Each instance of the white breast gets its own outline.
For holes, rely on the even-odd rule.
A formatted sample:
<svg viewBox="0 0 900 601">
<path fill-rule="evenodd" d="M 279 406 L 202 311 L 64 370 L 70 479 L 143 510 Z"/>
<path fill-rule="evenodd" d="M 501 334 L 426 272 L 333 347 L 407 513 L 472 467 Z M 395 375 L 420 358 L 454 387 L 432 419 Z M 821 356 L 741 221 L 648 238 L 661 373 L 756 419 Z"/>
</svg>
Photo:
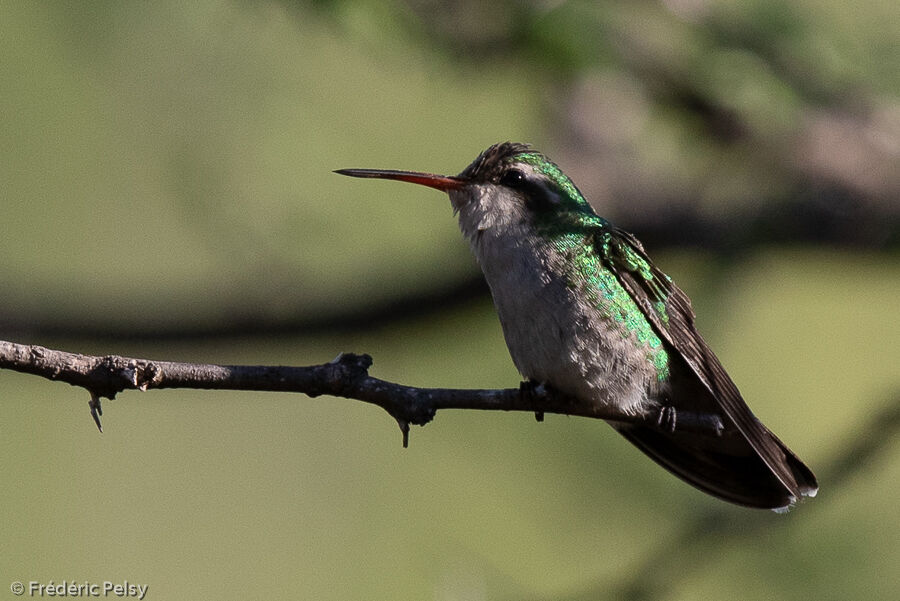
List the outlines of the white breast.
<svg viewBox="0 0 900 601">
<path fill-rule="evenodd" d="M 644 353 L 638 349 L 633 335 L 586 301 L 585 291 L 572 287 L 560 266 L 562 259 L 551 243 L 527 230 L 527 226 L 504 224 L 474 231 L 467 237 L 489 284 L 512 359 L 522 375 L 535 381 L 547 383 L 561 391 L 591 404 L 619 406 L 630 412 L 640 412 L 649 405 L 648 396 L 656 387 L 655 374 Z"/>
</svg>

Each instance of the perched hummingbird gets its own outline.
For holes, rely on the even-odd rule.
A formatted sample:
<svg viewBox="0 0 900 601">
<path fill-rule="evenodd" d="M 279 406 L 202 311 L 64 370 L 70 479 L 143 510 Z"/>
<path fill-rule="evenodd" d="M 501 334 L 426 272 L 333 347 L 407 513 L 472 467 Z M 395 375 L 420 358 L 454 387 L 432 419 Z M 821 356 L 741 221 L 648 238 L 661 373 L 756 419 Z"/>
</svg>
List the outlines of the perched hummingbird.
<svg viewBox="0 0 900 601">
<path fill-rule="evenodd" d="M 513 362 L 525 379 L 548 386 L 583 404 L 613 407 L 629 415 L 666 415 L 670 428 L 615 422 L 611 425 L 652 459 L 682 479 L 715 497 L 746 506 L 784 510 L 802 496 L 814 496 L 818 489 L 815 474 L 754 416 L 721 364 L 696 329 L 690 299 L 648 257 L 638 239 L 598 216 L 568 176 L 544 155 L 523 144 L 504 142 L 490 147 L 456 177 L 394 170 L 340 169 L 338 174 L 412 182 L 447 192 L 461 228 L 487 280 Z M 678 411 L 710 414 L 722 422 L 721 436 L 677 430 Z"/>
</svg>

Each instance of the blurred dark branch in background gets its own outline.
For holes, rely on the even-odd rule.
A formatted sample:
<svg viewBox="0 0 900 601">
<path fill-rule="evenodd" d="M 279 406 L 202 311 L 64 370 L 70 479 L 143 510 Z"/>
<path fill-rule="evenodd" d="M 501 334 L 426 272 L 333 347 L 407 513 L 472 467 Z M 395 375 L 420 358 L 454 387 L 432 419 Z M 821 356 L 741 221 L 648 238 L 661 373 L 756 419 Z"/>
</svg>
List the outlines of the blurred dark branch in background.
<svg viewBox="0 0 900 601">
<path fill-rule="evenodd" d="M 851 192 L 837 187 L 817 188 L 813 181 L 800 186 L 792 199 L 783 203 L 759 205 L 736 214 L 710 215 L 698 209 L 685 199 L 676 200 L 653 211 L 630 215 L 620 220 L 622 227 L 635 233 L 648 247 L 661 249 L 688 248 L 707 251 L 724 256 L 741 255 L 756 248 L 773 245 L 791 245 L 823 246 L 880 252 L 895 252 L 900 246 L 900 214 L 891 210 L 872 210 L 854 202 Z"/>
<path fill-rule="evenodd" d="M 101 318 L 81 318 L 36 310 L 27 314 L 0 314 L 0 337 L 9 338 L 87 340 L 106 342 L 200 342 L 249 337 L 263 337 L 275 339 L 353 332 L 365 332 L 394 322 L 417 319 L 449 310 L 480 297 L 486 297 L 488 289 L 481 274 L 474 274 L 448 287 L 444 284 L 435 289 L 421 289 L 407 296 L 389 300 L 361 303 L 338 313 L 309 315 L 299 311 L 297 315 L 273 317 L 265 312 L 252 313 L 243 303 L 210 323 L 198 322 L 196 315 L 176 316 L 172 321 L 163 323 L 142 323 L 138 320 L 132 320 L 128 323 L 114 322 Z M 273 282 L 273 289 L 285 290 L 300 283 Z"/>
<path fill-rule="evenodd" d="M 394 383 L 369 376 L 368 369 L 372 364 L 371 356 L 343 353 L 329 363 L 304 367 L 219 365 L 158 361 L 117 356 L 90 356 L 0 340 L 0 369 L 10 369 L 85 388 L 90 394 L 91 415 L 100 429 L 101 397 L 112 399 L 121 391 L 178 388 L 192 389 L 296 392 L 312 397 L 327 395 L 357 400 L 381 407 L 397 420 L 403 434 L 403 446 L 408 446 L 409 425 L 426 425 L 440 409 L 465 409 L 533 412 L 542 421 L 544 412 L 572 415 L 640 425 L 672 431 L 677 427 L 679 431 L 699 432 L 714 436 L 721 435 L 723 424 L 717 416 L 681 411 L 673 419 L 667 411 L 658 415 L 641 416 L 625 413 L 614 407 L 587 407 L 542 386 L 524 384 L 518 389 L 453 389 L 417 388 Z"/>
</svg>

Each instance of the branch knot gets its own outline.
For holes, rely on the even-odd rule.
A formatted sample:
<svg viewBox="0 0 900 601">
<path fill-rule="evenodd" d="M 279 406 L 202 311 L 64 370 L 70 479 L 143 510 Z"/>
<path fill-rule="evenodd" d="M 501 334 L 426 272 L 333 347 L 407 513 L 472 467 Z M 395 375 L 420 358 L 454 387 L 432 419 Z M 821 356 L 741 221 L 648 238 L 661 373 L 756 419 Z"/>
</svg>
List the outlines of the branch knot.
<svg viewBox="0 0 900 601">
<path fill-rule="evenodd" d="M 132 385 L 142 391 L 145 391 L 162 380 L 162 370 L 155 363 L 148 361 L 139 361 L 133 360 L 128 363 L 127 369 L 125 373 L 130 377 Z"/>
<path fill-rule="evenodd" d="M 326 394 L 332 394 L 340 396 L 350 396 L 358 387 L 359 383 L 368 377 L 368 369 L 374 363 L 372 358 L 369 354 L 342 353 L 341 353 L 325 366 L 325 385 L 322 392 Z"/>
</svg>

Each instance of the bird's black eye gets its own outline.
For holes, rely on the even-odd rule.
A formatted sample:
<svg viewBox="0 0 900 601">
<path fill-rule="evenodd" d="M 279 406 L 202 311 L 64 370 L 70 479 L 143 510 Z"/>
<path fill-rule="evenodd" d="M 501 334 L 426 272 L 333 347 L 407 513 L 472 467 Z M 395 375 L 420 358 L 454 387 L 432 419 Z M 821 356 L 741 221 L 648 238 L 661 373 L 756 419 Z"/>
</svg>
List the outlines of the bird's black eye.
<svg viewBox="0 0 900 601">
<path fill-rule="evenodd" d="M 522 171 L 515 169 L 510 169 L 504 172 L 499 181 L 500 184 L 506 186 L 513 188 L 521 187 L 525 181 L 525 177 Z"/>
</svg>

